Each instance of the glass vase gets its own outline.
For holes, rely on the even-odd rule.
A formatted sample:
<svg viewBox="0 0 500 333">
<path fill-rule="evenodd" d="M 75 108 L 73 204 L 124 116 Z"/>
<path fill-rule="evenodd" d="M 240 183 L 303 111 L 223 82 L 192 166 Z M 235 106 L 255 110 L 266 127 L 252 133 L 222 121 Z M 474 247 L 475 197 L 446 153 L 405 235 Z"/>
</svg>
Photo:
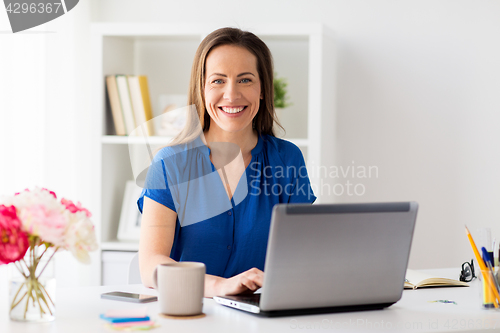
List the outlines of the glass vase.
<svg viewBox="0 0 500 333">
<path fill-rule="evenodd" d="M 51 260 L 57 250 L 52 249 L 50 246 L 45 245 L 39 246 L 40 242 L 38 238 L 30 239 L 30 246 L 24 258 L 12 264 L 17 268 L 17 273 L 11 276 L 9 287 L 9 300 L 10 318 L 11 320 L 27 322 L 47 322 L 55 319 L 55 304 L 56 282 L 54 276 L 53 263 Z"/>
<path fill-rule="evenodd" d="M 50 276 L 42 276 L 38 278 L 31 276 L 25 277 L 18 277 L 14 278 L 10 281 L 9 290 L 10 318 L 15 321 L 34 322 L 47 322 L 55 319 L 55 299 L 56 281 L 54 277 Z"/>
</svg>

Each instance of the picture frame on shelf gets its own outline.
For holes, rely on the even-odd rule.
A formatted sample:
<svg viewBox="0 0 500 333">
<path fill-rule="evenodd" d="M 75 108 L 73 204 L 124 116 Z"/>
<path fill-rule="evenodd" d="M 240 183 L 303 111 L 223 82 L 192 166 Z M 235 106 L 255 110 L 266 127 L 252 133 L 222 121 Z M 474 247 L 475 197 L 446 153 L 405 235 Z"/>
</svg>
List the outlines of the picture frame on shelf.
<svg viewBox="0 0 500 333">
<path fill-rule="evenodd" d="M 187 94 L 163 94 L 159 96 L 158 103 L 158 109 L 160 112 L 155 118 L 155 133 L 160 136 L 173 137 L 177 136 L 181 132 L 185 125 L 187 120 L 186 116 Z"/>
<path fill-rule="evenodd" d="M 120 241 L 139 241 L 141 220 L 142 215 L 138 209 L 137 205 L 137 201 L 143 189 L 137 185 L 134 180 L 126 181 L 126 185 L 123 199 L 120 217 L 117 239 Z"/>
</svg>

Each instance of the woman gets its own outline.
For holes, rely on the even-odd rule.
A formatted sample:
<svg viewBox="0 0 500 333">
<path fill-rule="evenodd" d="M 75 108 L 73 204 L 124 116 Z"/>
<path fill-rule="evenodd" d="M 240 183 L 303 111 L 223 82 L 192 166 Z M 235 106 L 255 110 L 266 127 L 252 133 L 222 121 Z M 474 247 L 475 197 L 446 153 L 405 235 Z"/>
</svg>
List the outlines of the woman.
<svg viewBox="0 0 500 333">
<path fill-rule="evenodd" d="M 176 261 L 196 261 L 205 263 L 207 270 L 205 281 L 205 297 L 236 294 L 254 291 L 262 286 L 264 264 L 272 207 L 278 203 L 312 203 L 316 198 L 312 192 L 303 157 L 299 149 L 290 142 L 274 137 L 273 126 L 276 121 L 273 103 L 273 69 L 271 53 L 265 44 L 253 34 L 232 28 L 222 28 L 211 33 L 200 44 L 193 64 L 188 103 L 196 107 L 200 131 L 183 132 L 183 140 L 178 140 L 177 145 L 164 148 L 157 153 L 148 173 L 145 188 L 137 204 L 142 213 L 139 259 L 142 282 L 148 287 L 152 287 L 152 273 L 158 264 Z"/>
</svg>

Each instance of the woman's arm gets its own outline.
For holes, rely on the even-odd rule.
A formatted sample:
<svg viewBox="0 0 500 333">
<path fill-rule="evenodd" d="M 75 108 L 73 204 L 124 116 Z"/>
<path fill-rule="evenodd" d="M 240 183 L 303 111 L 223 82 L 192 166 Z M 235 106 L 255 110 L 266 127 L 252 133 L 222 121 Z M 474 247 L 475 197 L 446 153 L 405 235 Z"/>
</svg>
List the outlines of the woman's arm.
<svg viewBox="0 0 500 333">
<path fill-rule="evenodd" d="M 158 264 L 176 262 L 169 257 L 173 243 L 177 216 L 176 212 L 157 202 L 145 196 L 144 199 L 139 248 L 139 261 L 141 280 L 146 287 L 153 288 L 153 273 Z M 254 291 L 262 286 L 263 272 L 254 268 L 228 279 L 222 278 L 217 276 L 206 274 L 205 279 L 205 297 L 212 297 L 218 295 L 235 295 L 249 290 Z"/>
<path fill-rule="evenodd" d="M 144 196 L 142 220 L 141 221 L 141 231 L 139 245 L 139 263 L 141 279 L 143 283 L 146 287 L 153 288 L 153 273 L 158 264 L 176 262 L 169 257 L 170 252 L 173 244 L 177 214 L 169 208 L 145 196 Z"/>
</svg>

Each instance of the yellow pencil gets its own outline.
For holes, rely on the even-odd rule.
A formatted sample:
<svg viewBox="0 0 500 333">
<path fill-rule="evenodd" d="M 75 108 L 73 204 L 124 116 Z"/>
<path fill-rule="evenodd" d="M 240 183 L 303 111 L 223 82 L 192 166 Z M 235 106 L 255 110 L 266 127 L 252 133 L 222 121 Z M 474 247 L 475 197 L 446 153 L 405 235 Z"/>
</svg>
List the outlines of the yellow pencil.
<svg viewBox="0 0 500 333">
<path fill-rule="evenodd" d="M 487 282 L 493 292 L 495 296 L 495 300 L 493 303 L 496 309 L 497 307 L 498 309 L 498 304 L 496 304 L 500 302 L 500 296 L 496 288 L 494 281 L 491 280 L 491 278 L 490 274 L 488 274 L 484 273 L 489 270 L 488 269 L 485 264 L 481 257 L 473 239 L 466 225 L 465 227 L 466 233 L 472 248 L 477 261 L 479 265 L 485 282 Z"/>
</svg>

